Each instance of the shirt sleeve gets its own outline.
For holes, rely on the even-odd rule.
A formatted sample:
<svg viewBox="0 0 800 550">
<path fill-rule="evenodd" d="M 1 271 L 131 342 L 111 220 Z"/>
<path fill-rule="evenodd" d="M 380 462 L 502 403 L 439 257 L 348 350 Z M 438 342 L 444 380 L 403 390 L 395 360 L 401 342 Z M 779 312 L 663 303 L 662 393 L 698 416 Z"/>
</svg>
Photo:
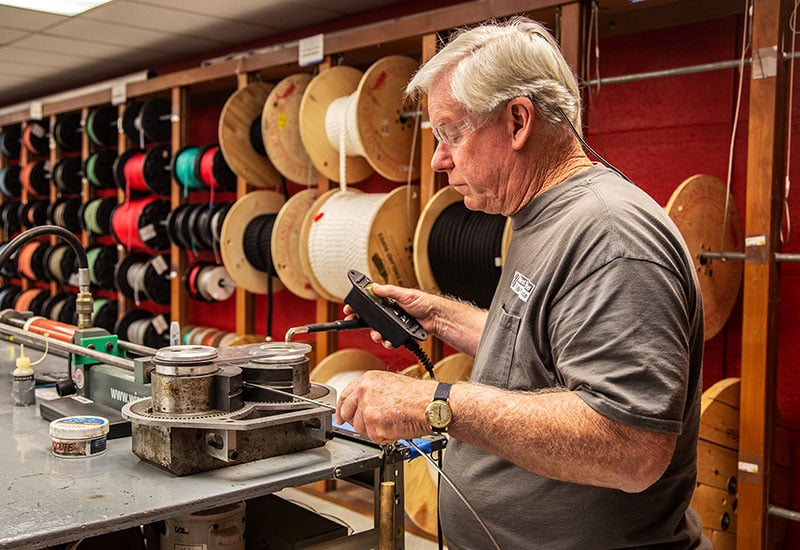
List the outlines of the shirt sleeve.
<svg viewBox="0 0 800 550">
<path fill-rule="evenodd" d="M 680 433 L 689 377 L 690 351 L 690 305 L 678 278 L 665 268 L 645 260 L 617 258 L 589 274 L 556 303 L 547 322 L 556 373 L 565 387 L 575 392 L 596 412 L 611 419 L 637 428 L 666 433 Z"/>
</svg>

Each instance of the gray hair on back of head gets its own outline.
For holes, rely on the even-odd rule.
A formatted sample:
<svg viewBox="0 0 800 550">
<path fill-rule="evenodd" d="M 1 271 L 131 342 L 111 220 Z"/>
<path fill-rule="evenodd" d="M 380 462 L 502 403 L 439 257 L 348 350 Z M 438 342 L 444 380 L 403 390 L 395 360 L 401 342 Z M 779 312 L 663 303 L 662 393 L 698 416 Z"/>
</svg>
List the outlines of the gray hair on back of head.
<svg viewBox="0 0 800 550">
<path fill-rule="evenodd" d="M 503 23 L 491 21 L 471 29 L 459 31 L 449 43 L 418 70 L 407 86 L 405 94 L 416 99 L 428 91 L 434 82 L 451 73 L 451 94 L 468 112 L 483 117 L 491 115 L 497 107 L 516 97 L 528 97 L 532 99 L 541 117 L 557 126 L 564 121 L 558 111 L 559 107 L 580 132 L 581 126 L 580 94 L 576 78 L 562 54 L 556 41 L 543 25 L 525 17 L 514 17 Z"/>
</svg>

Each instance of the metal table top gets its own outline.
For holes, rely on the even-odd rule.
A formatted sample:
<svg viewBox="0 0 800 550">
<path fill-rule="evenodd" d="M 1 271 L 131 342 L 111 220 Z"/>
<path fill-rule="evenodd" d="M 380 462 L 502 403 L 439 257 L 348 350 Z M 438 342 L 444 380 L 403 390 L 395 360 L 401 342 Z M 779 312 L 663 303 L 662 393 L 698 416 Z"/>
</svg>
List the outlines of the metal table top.
<svg viewBox="0 0 800 550">
<path fill-rule="evenodd" d="M 13 361 L 6 343 L 0 342 L 0 462 L 0 489 L 3 494 L 0 507 L 0 548 L 40 548 L 126 528 L 256 497 L 290 487 L 374 469 L 381 465 L 381 449 L 354 441 L 335 438 L 322 447 L 182 477 L 176 476 L 141 460 L 132 453 L 130 437 L 109 440 L 106 453 L 96 457 L 71 459 L 54 456 L 51 451 L 48 422 L 40 416 L 38 406 L 22 407 L 14 406 L 11 399 L 11 376 Z"/>
</svg>

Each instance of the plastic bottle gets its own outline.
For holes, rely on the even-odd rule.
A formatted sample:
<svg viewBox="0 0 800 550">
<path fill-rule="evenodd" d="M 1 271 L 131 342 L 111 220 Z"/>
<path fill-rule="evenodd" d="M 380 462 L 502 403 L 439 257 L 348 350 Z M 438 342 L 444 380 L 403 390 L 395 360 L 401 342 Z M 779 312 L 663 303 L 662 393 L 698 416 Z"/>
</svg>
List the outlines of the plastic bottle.
<svg viewBox="0 0 800 550">
<path fill-rule="evenodd" d="M 13 372 L 12 393 L 12 397 L 16 406 L 26 406 L 35 404 L 35 387 L 34 372 L 31 366 L 31 359 L 24 354 L 24 346 L 20 345 L 20 355 L 16 360 L 16 367 Z"/>
</svg>

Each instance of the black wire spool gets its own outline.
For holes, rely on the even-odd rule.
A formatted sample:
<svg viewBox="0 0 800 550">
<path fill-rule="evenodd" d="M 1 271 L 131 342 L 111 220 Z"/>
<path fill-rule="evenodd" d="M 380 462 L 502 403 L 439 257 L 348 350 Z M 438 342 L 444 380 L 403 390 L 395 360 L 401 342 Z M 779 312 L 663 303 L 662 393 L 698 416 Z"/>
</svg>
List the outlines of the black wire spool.
<svg viewBox="0 0 800 550">
<path fill-rule="evenodd" d="M 102 150 L 95 151 L 85 160 L 83 170 L 89 183 L 94 187 L 98 189 L 107 189 L 115 187 L 114 168 L 114 162 L 117 157 L 115 150 Z"/>
<path fill-rule="evenodd" d="M 184 203 L 169 212 L 167 216 L 167 232 L 170 242 L 179 247 L 186 248 L 191 248 L 191 241 L 188 235 L 189 232 L 186 223 L 188 217 L 188 213 L 194 208 L 193 204 Z"/>
<path fill-rule="evenodd" d="M 451 204 L 444 209 L 434 222 L 428 244 L 428 256 L 431 268 L 437 283 L 442 292 L 473 303 L 482 308 L 489 308 L 503 268 L 498 260 L 502 257 L 502 239 L 507 219 L 500 215 L 491 215 L 467 209 L 463 202 L 459 201 Z"/>
<path fill-rule="evenodd" d="M 21 167 L 15 164 L 13 165 L 9 165 L 0 169 L 0 193 L 9 198 L 19 198 L 21 195 L 21 183 L 20 179 Z"/>
<path fill-rule="evenodd" d="M 9 159 L 16 159 L 19 157 L 21 150 L 21 129 L 20 125 L 16 124 L 15 125 L 5 126 L 0 133 L 0 154 Z"/>
<path fill-rule="evenodd" d="M 62 242 L 51 246 L 45 251 L 42 262 L 42 266 L 48 280 L 57 282 L 62 285 L 69 284 L 70 279 L 73 274 L 77 275 L 78 265 L 75 252 L 70 245 Z"/>
<path fill-rule="evenodd" d="M 99 288 L 111 290 L 115 290 L 115 270 L 118 259 L 117 247 L 112 245 L 103 245 L 100 244 L 89 247 L 87 251 L 87 259 L 89 264 L 90 278 L 91 283 Z"/>
<path fill-rule="evenodd" d="M 81 230 L 80 218 L 81 200 L 77 198 L 62 198 L 53 203 L 48 205 L 47 212 L 47 217 L 48 223 L 64 228 L 73 233 L 79 233 Z"/>
<path fill-rule="evenodd" d="M 13 307 L 17 297 L 21 292 L 21 287 L 17 285 L 9 284 L 0 288 L 0 309 L 4 310 L 7 309 L 13 309 Z"/>
<path fill-rule="evenodd" d="M 45 200 L 30 200 L 26 203 L 20 203 L 18 212 L 20 224 L 23 229 L 31 229 L 35 227 L 47 224 L 49 201 Z"/>
<path fill-rule="evenodd" d="M 103 298 L 94 299 L 93 308 L 93 315 L 92 322 L 94 327 L 102 328 L 110 333 L 114 332 L 115 326 L 118 316 L 118 304 L 116 300 L 111 300 Z"/>
<path fill-rule="evenodd" d="M 80 205 L 78 212 L 78 219 L 81 229 L 95 235 L 110 235 L 111 216 L 118 203 L 116 196 L 110 196 L 108 197 L 97 197 L 87 202 Z"/>
<path fill-rule="evenodd" d="M 130 300 L 139 303 L 148 299 L 145 289 L 142 275 L 151 256 L 142 252 L 130 252 L 117 262 L 114 272 L 114 277 L 115 287 L 117 291 Z M 131 273 L 133 269 L 137 274 Z"/>
<path fill-rule="evenodd" d="M 159 348 L 169 345 L 169 315 L 165 313 L 154 315 L 146 310 L 134 309 L 127 313 L 116 322 L 114 332 L 123 340 L 155 348 Z"/>
<path fill-rule="evenodd" d="M 19 217 L 19 203 L 15 202 L 4 202 L 0 207 L 0 222 L 2 222 L 2 228 L 6 237 L 7 237 L 20 231 L 21 227 Z"/>
<path fill-rule="evenodd" d="M 169 140 L 171 136 L 171 102 L 165 98 L 157 97 L 148 100 L 143 104 L 136 119 L 137 128 L 142 130 L 147 138 L 154 142 L 164 142 Z"/>
<path fill-rule="evenodd" d="M 106 105 L 93 109 L 89 114 L 86 124 L 86 129 L 91 142 L 95 145 L 101 147 L 112 147 L 117 145 L 118 127 L 117 129 L 118 110 L 116 106 Z"/>
<path fill-rule="evenodd" d="M 132 101 L 127 103 L 122 117 L 122 130 L 126 137 L 134 144 L 140 144 L 140 133 L 137 127 L 136 121 L 139 116 L 143 103 L 138 101 Z"/>
<path fill-rule="evenodd" d="M 51 175 L 49 161 L 43 160 L 39 160 L 28 164 L 23 167 L 20 173 L 20 178 L 23 185 L 32 194 L 41 197 L 45 197 L 49 196 L 50 181 Z"/>
<path fill-rule="evenodd" d="M 243 248 L 245 255 L 249 262 L 255 269 L 272 274 L 276 273 L 272 259 L 271 250 L 271 236 L 274 224 L 276 218 L 276 214 L 263 214 L 254 218 L 247 226 L 243 235 Z"/>
<path fill-rule="evenodd" d="M 237 180 L 236 176 L 227 163 L 222 154 L 221 149 L 218 144 L 211 144 L 200 147 L 195 159 L 195 178 L 203 182 L 207 187 L 216 189 L 220 191 L 232 191 L 236 189 Z M 261 143 L 261 148 L 264 149 L 263 139 Z M 266 155 L 266 149 L 263 154 Z M 261 135 L 259 132 L 259 140 Z"/>
<path fill-rule="evenodd" d="M 80 113 L 66 113 L 58 116 L 54 127 L 54 137 L 57 144 L 65 151 L 80 151 L 82 143 L 82 130 L 81 117 Z"/>
<path fill-rule="evenodd" d="M 76 310 L 75 306 L 76 302 L 76 295 L 69 293 L 63 292 L 47 297 L 42 305 L 42 315 L 47 318 L 56 321 L 64 323 L 74 324 L 75 320 Z"/>
<path fill-rule="evenodd" d="M 262 128 L 262 116 L 260 113 L 253 121 L 249 129 L 249 133 L 250 143 L 253 149 L 260 155 L 266 157 L 267 154 L 263 139 Z"/>
<path fill-rule="evenodd" d="M 169 256 L 165 254 L 150 256 L 143 253 L 133 252 L 125 256 L 117 265 L 115 269 L 114 277 L 117 290 L 126 297 L 138 303 L 146 299 L 161 305 L 169 304 L 171 286 Z"/>
<path fill-rule="evenodd" d="M 80 158 L 76 157 L 64 157 L 56 163 L 53 172 L 53 179 L 59 192 L 65 195 L 76 195 L 81 192 L 82 184 L 82 162 Z"/>
<path fill-rule="evenodd" d="M 186 227 L 188 230 L 188 235 L 192 250 L 198 250 L 209 249 L 201 243 L 199 236 L 199 220 L 202 212 L 207 209 L 207 204 L 198 203 L 193 205 L 193 207 L 188 212 L 186 218 Z"/>
<path fill-rule="evenodd" d="M 138 248 L 138 240 L 147 248 L 154 251 L 165 250 L 169 247 L 170 243 L 167 233 L 165 221 L 170 211 L 170 202 L 162 199 L 151 198 L 140 201 L 126 202 L 117 205 L 111 216 L 111 234 L 118 243 L 128 248 Z M 127 218 L 136 216 L 135 220 Z"/>
<path fill-rule="evenodd" d="M 29 121 L 23 133 L 22 141 L 26 148 L 33 154 L 42 156 L 48 154 L 49 150 L 49 127 L 41 120 L 38 119 Z"/>
<path fill-rule="evenodd" d="M 171 162 L 171 154 L 169 145 L 154 145 L 146 152 L 142 169 L 142 175 L 144 182 L 147 186 L 154 194 L 164 196 L 169 194 L 171 179 L 171 175 L 169 170 Z"/>
<path fill-rule="evenodd" d="M 18 277 L 19 273 L 17 267 L 17 263 L 16 256 L 12 255 L 3 265 L 0 265 L 0 275 L 7 278 L 11 278 Z M 10 243 L 7 241 L 0 243 L 0 252 Z"/>
<path fill-rule="evenodd" d="M 218 247 L 219 243 L 222 224 L 225 216 L 232 205 L 230 201 L 207 206 L 201 211 L 197 221 L 198 226 L 196 233 L 198 240 L 205 249 L 212 250 Z"/>
</svg>

